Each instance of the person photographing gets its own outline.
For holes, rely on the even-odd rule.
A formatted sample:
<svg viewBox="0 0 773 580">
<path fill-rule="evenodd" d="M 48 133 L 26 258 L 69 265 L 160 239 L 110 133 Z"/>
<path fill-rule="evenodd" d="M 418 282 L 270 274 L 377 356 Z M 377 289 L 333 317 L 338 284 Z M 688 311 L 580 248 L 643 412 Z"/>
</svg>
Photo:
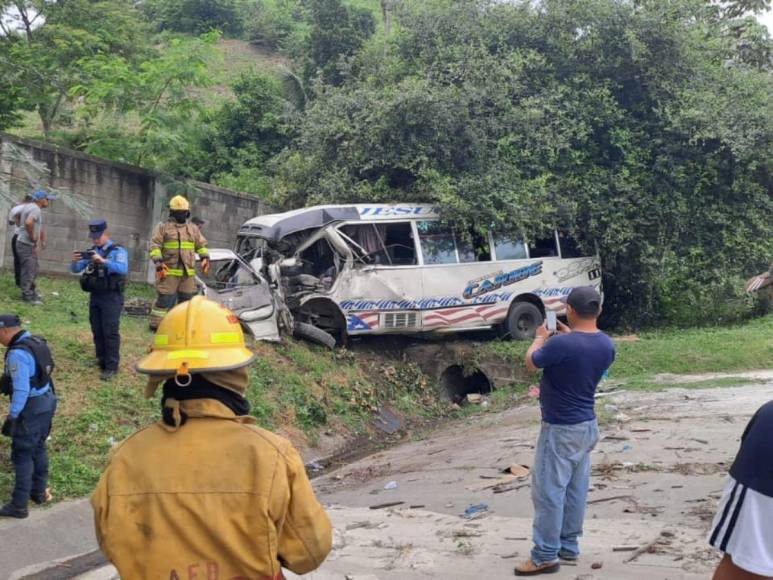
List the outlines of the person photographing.
<svg viewBox="0 0 773 580">
<path fill-rule="evenodd" d="M 597 319 L 601 312 L 601 296 L 593 287 L 576 287 L 562 300 L 566 305 L 568 326 L 559 322 L 553 335 L 545 323 L 537 329 L 536 336 L 526 355 L 526 367 L 531 372 L 544 371 L 540 383 L 540 401 L 542 421 L 532 473 L 532 498 L 534 509 L 533 546 L 530 559 L 515 567 L 515 576 L 527 576 L 558 572 L 561 559 L 572 561 L 579 557 L 579 541 L 582 531 L 590 474 L 590 453 L 598 441 L 599 433 L 594 407 L 596 387 L 616 356 L 611 338 L 597 328 Z"/>
<path fill-rule="evenodd" d="M 101 372 L 100 378 L 104 381 L 112 379 L 118 372 L 120 357 L 120 317 L 123 310 L 125 285 L 128 274 L 128 255 L 127 250 L 110 239 L 106 219 L 96 219 L 89 222 L 89 236 L 94 246 L 85 251 L 73 253 L 70 269 L 74 273 L 82 273 L 80 281 L 82 289 L 90 294 L 89 309 L 89 317 L 97 361 Z"/>
</svg>

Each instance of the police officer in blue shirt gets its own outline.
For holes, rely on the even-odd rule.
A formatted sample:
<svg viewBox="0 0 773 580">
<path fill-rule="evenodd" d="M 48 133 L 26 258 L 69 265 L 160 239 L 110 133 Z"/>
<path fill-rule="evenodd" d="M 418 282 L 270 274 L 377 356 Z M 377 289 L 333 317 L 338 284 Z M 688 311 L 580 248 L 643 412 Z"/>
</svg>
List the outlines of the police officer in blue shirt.
<svg viewBox="0 0 773 580">
<path fill-rule="evenodd" d="M 89 222 L 89 234 L 94 244 L 88 251 L 73 253 L 71 271 L 75 273 L 81 273 L 81 286 L 83 290 L 90 293 L 89 316 L 98 364 L 102 372 L 100 378 L 106 381 L 115 376 L 118 370 L 120 355 L 120 338 L 119 325 L 124 303 L 124 290 L 128 272 L 128 254 L 126 249 L 110 240 L 106 219 L 96 219 Z"/>
<path fill-rule="evenodd" d="M 50 432 L 57 401 L 51 376 L 54 366 L 52 355 L 46 341 L 22 329 L 18 316 L 10 314 L 0 315 L 0 343 L 6 347 L 4 371 L 0 383 L 0 392 L 11 396 L 10 411 L 2 426 L 1 434 L 12 438 L 11 458 L 15 471 L 15 484 L 10 502 L 0 508 L 0 517 L 26 518 L 28 514 L 28 500 L 41 504 L 52 498 L 47 487 L 48 473 L 48 461 L 46 441 Z"/>
</svg>

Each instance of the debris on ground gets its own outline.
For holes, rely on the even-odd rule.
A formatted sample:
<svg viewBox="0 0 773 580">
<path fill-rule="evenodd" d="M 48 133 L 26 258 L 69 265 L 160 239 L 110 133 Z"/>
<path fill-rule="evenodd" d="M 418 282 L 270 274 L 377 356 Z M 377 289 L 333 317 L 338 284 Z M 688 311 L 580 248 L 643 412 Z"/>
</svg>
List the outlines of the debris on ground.
<svg viewBox="0 0 773 580">
<path fill-rule="evenodd" d="M 483 396 L 479 393 L 469 393 L 466 397 L 466 402 L 470 404 L 480 404 L 483 399 Z"/>
<path fill-rule="evenodd" d="M 508 473 L 519 478 L 525 477 L 529 475 L 530 471 L 529 467 L 524 465 L 518 464 L 513 464 L 502 470 L 502 473 Z"/>
<path fill-rule="evenodd" d="M 602 568 L 603 566 L 603 562 L 593 562 L 591 565 L 591 569 L 597 570 Z"/>
<path fill-rule="evenodd" d="M 483 516 L 489 510 L 488 505 L 484 503 L 470 505 L 461 516 L 465 519 L 474 519 Z"/>
<path fill-rule="evenodd" d="M 398 488 L 398 483 L 395 481 L 390 481 L 384 486 L 384 490 L 394 490 Z"/>
<path fill-rule="evenodd" d="M 394 502 L 390 502 L 379 504 L 374 505 L 369 507 L 369 509 L 373 510 L 382 509 L 402 505 L 406 502 L 400 501 L 396 501 Z"/>
</svg>

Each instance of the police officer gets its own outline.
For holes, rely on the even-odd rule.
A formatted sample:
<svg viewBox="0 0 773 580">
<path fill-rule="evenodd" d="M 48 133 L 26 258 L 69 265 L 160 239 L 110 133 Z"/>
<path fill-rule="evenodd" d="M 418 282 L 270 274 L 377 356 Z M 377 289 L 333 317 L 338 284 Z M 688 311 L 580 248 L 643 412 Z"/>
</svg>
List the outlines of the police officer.
<svg viewBox="0 0 773 580">
<path fill-rule="evenodd" d="M 82 273 L 81 286 L 83 290 L 90 293 L 89 316 L 98 364 L 102 372 L 100 378 L 105 381 L 109 380 L 117 374 L 120 357 L 120 338 L 119 325 L 124 302 L 124 290 L 128 272 L 128 254 L 125 248 L 113 242 L 109 236 L 106 219 L 96 219 L 89 222 L 89 234 L 94 244 L 87 252 L 75 252 L 72 257 L 71 272 Z"/>
<path fill-rule="evenodd" d="M 57 401 L 51 377 L 54 366 L 52 355 L 46 341 L 22 329 L 18 316 L 10 314 L 0 315 L 0 344 L 6 346 L 5 365 L 0 387 L 3 393 L 11 396 L 10 411 L 2 426 L 2 434 L 12 438 L 11 457 L 15 472 L 15 484 L 10 502 L 0 508 L 0 517 L 26 518 L 28 514 L 28 500 L 41 504 L 52 498 L 47 487 L 48 473 L 48 461 L 46 441 L 50 432 Z"/>
<path fill-rule="evenodd" d="M 155 265 L 158 297 L 151 311 L 149 327 L 156 331 L 161 320 L 176 303 L 188 300 L 196 294 L 195 273 L 196 255 L 200 256 L 202 271 L 208 273 L 209 267 L 207 241 L 196 224 L 190 220 L 190 205 L 187 199 L 179 195 L 171 199 L 169 205 L 169 221 L 158 224 L 151 239 L 150 256 Z"/>
</svg>

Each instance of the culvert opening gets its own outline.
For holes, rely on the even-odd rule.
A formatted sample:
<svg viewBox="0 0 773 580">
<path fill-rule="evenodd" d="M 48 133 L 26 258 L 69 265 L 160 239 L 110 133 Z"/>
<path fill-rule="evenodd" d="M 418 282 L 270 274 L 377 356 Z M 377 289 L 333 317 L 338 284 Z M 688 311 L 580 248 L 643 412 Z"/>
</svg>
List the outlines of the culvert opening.
<svg viewBox="0 0 773 580">
<path fill-rule="evenodd" d="M 491 382 L 485 373 L 477 367 L 471 368 L 467 367 L 466 369 L 460 365 L 451 365 L 442 374 L 440 380 L 440 384 L 446 397 L 451 401 L 456 403 L 460 403 L 464 401 L 468 394 L 487 394 L 491 392 L 492 388 Z"/>
</svg>

